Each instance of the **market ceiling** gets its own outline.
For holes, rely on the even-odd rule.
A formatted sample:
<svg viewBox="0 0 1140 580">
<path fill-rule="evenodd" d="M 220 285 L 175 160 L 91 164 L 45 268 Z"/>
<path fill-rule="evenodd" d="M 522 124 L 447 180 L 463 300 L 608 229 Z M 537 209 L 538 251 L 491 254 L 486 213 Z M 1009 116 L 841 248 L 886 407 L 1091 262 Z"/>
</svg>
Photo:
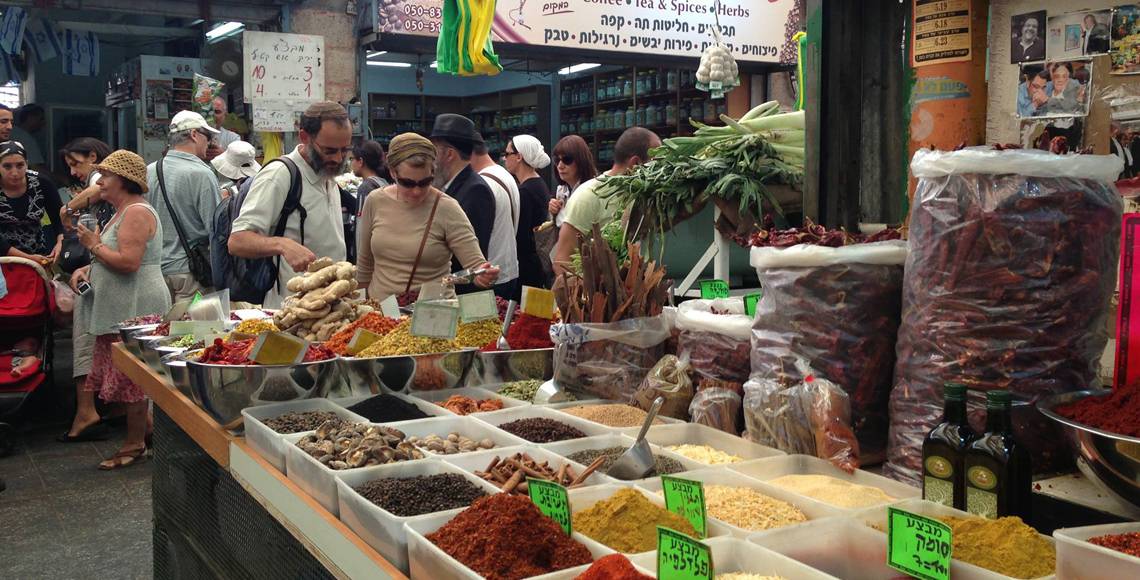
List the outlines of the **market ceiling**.
<svg viewBox="0 0 1140 580">
<path fill-rule="evenodd" d="M 281 6 L 286 3 L 279 0 L 164 0 L 145 2 L 134 0 L 8 0 L 4 4 L 40 11 L 57 20 L 72 20 L 75 11 L 157 16 L 193 20 L 218 20 L 257 23 L 278 19 L 281 14 Z"/>
</svg>

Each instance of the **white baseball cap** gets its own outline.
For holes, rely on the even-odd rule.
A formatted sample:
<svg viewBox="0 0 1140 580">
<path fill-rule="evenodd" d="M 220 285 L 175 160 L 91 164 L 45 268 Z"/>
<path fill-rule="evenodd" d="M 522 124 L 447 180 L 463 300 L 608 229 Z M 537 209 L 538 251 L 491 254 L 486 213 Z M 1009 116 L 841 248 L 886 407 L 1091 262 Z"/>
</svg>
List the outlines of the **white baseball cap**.
<svg viewBox="0 0 1140 580">
<path fill-rule="evenodd" d="M 213 134 L 219 134 L 220 132 L 208 124 L 201 114 L 193 111 L 186 110 L 176 113 L 170 124 L 170 133 L 175 133 L 187 131 L 195 129 L 201 129 Z"/>
<path fill-rule="evenodd" d="M 214 158 L 211 162 L 214 168 L 225 177 L 235 180 L 245 177 L 253 177 L 261 168 L 256 159 L 256 151 L 254 146 L 247 142 L 239 140 L 229 144 L 225 152 Z"/>
</svg>

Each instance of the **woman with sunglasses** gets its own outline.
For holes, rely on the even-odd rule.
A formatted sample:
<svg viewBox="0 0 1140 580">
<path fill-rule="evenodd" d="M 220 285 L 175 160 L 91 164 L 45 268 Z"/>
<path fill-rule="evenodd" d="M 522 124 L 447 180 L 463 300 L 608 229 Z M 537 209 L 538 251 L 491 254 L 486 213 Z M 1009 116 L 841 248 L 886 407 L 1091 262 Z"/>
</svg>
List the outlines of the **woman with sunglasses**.
<svg viewBox="0 0 1140 580">
<path fill-rule="evenodd" d="M 515 137 L 506 145 L 503 156 L 506 168 L 519 183 L 520 205 L 519 221 L 516 236 L 520 285 L 542 288 L 546 286 L 546 276 L 536 247 L 534 229 L 549 219 L 548 204 L 552 199 L 545 181 L 539 176 L 536 170 L 546 168 L 551 161 L 540 141 L 531 135 L 520 135 Z"/>
<path fill-rule="evenodd" d="M 598 172 L 589 146 L 584 139 L 576 135 L 569 135 L 561 139 L 556 145 L 553 152 L 553 160 L 556 164 L 557 174 L 559 184 L 554 198 L 549 203 L 548 210 L 554 218 L 555 225 L 560 228 L 565 216 L 561 212 L 570 196 L 575 192 L 580 185 L 596 177 Z"/>
<path fill-rule="evenodd" d="M 419 289 L 425 282 L 441 280 L 449 272 L 453 254 L 464 268 L 484 267 L 488 270 L 476 278 L 474 283 L 481 288 L 491 288 L 498 277 L 498 269 L 491 267 L 480 250 L 478 240 L 466 215 L 456 200 L 433 187 L 436 149 L 430 140 L 413 133 L 404 133 L 394 138 L 389 145 L 388 167 L 395 184 L 374 192 L 365 200 L 359 224 L 361 239 L 357 267 L 357 282 L 366 289 L 370 298 L 377 300 Z"/>
</svg>

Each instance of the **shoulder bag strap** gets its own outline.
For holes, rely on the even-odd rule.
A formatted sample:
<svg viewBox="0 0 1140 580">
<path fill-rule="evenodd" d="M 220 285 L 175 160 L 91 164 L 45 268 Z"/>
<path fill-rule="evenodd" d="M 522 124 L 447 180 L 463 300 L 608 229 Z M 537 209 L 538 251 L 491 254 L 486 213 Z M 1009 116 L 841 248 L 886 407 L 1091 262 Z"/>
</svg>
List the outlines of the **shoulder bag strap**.
<svg viewBox="0 0 1140 580">
<path fill-rule="evenodd" d="M 160 192 L 174 224 L 181 245 L 188 258 L 190 257 L 190 250 L 186 236 L 179 219 L 168 197 L 165 185 L 163 171 L 163 159 L 160 158 L 156 163 L 156 171 Z"/>
<path fill-rule="evenodd" d="M 427 242 L 434 219 L 442 194 L 436 196 L 427 223 L 413 266 L 410 276 L 405 289 L 405 293 L 409 292 L 412 285 Z"/>
<path fill-rule="evenodd" d="M 506 193 L 511 207 L 512 225 L 517 224 L 517 218 L 515 204 L 510 188 L 505 185 L 504 182 L 492 174 L 488 173 L 480 173 L 481 176 L 489 178 L 501 186 Z"/>
</svg>

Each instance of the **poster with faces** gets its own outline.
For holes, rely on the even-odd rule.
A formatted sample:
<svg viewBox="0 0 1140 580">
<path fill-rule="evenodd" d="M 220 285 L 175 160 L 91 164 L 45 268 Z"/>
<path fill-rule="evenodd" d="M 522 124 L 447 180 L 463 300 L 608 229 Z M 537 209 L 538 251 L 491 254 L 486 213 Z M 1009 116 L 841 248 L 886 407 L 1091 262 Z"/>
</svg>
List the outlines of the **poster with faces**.
<svg viewBox="0 0 1140 580">
<path fill-rule="evenodd" d="M 1048 30 L 1046 38 L 1047 56 L 1050 60 L 1064 59 L 1109 53 L 1111 46 L 1112 9 L 1079 11 L 1056 15 L 1050 15 L 1048 19 Z"/>
<path fill-rule="evenodd" d="M 1093 62 L 1091 58 L 1022 64 L 1016 98 L 1016 116 L 1020 118 L 1087 116 L 1092 92 L 1092 70 Z"/>
</svg>

